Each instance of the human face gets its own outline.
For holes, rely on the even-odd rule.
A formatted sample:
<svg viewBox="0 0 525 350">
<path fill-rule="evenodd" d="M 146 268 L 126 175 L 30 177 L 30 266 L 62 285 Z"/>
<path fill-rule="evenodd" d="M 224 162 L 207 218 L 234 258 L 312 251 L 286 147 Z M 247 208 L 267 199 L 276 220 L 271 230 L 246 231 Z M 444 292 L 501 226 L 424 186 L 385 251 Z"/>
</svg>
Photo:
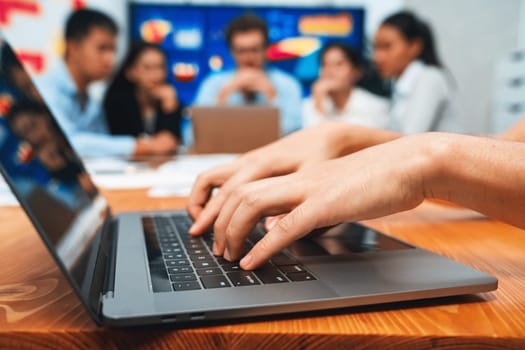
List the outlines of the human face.
<svg viewBox="0 0 525 350">
<path fill-rule="evenodd" d="M 398 29 L 388 25 L 382 25 L 376 33 L 374 40 L 374 50 L 373 59 L 380 73 L 383 78 L 399 78 L 408 65 L 420 55 L 422 48 L 422 42 L 418 39 L 410 41 L 406 39 Z"/>
<path fill-rule="evenodd" d="M 69 40 L 67 46 L 66 61 L 70 64 L 88 81 L 102 80 L 108 78 L 114 69 L 116 56 L 116 39 L 115 34 L 101 28 L 93 27 L 85 37 L 79 41 Z"/>
<path fill-rule="evenodd" d="M 44 147 L 39 150 L 38 156 L 40 160 L 47 170 L 52 171 L 57 171 L 61 170 L 67 166 L 66 161 L 60 153 L 57 148 L 51 145 L 47 145 L 49 146 Z"/>
<path fill-rule="evenodd" d="M 47 120 L 47 117 L 28 113 L 23 113 L 14 119 L 12 127 L 15 133 L 35 147 L 39 147 L 49 143 L 53 142 L 53 135 L 50 129 L 50 126 Z"/>
<path fill-rule="evenodd" d="M 250 30 L 248 31 L 238 32 L 233 34 L 231 42 L 231 51 L 234 58 L 239 69 L 246 68 L 257 68 L 262 69 L 265 63 L 265 51 L 266 47 L 264 34 L 259 30 Z"/>
<path fill-rule="evenodd" d="M 335 89 L 338 91 L 343 91 L 351 88 L 360 77 L 361 73 L 348 59 L 344 53 L 340 48 L 334 47 L 324 53 L 321 64 L 320 78 L 330 80 L 335 83 Z"/>
<path fill-rule="evenodd" d="M 126 70 L 126 75 L 127 79 L 136 84 L 138 88 L 149 92 L 152 89 L 165 83 L 166 79 L 166 64 L 165 59 L 162 53 L 155 49 L 147 49 L 141 53 L 140 53 L 133 65 Z"/>
</svg>

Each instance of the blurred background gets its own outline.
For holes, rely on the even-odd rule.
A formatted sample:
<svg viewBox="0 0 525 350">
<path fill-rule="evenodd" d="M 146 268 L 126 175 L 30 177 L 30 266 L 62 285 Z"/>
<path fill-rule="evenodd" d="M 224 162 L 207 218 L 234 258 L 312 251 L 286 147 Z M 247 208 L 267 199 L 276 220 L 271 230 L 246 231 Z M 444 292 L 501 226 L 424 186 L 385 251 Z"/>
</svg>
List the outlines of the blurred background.
<svg viewBox="0 0 525 350">
<path fill-rule="evenodd" d="M 260 1 L 244 0 L 228 1 L 206 0 L 145 0 L 0 0 L 0 27 L 33 76 L 42 75 L 63 52 L 62 33 L 65 19 L 72 9 L 87 7 L 97 8 L 111 15 L 120 25 L 119 52 L 121 57 L 130 42 L 136 38 L 160 44 L 168 55 L 171 83 L 175 85 L 184 104 L 190 105 L 200 81 L 209 73 L 231 68 L 233 60 L 224 41 L 224 27 L 232 18 L 249 10 L 267 20 L 270 30 L 270 46 L 266 54 L 270 63 L 293 74 L 301 83 L 305 93 L 317 75 L 319 50 L 323 44 L 333 41 L 344 41 L 367 54 L 370 50 L 370 41 L 381 20 L 390 14 L 403 8 L 413 10 L 432 25 L 444 63 L 455 79 L 459 92 L 460 124 L 467 133 L 494 133 L 505 129 L 525 114 L 525 40 L 525 0 L 444 0 L 431 2 L 423 0 L 348 0 L 344 1 L 290 0 L 286 2 L 272 0 Z"/>
</svg>

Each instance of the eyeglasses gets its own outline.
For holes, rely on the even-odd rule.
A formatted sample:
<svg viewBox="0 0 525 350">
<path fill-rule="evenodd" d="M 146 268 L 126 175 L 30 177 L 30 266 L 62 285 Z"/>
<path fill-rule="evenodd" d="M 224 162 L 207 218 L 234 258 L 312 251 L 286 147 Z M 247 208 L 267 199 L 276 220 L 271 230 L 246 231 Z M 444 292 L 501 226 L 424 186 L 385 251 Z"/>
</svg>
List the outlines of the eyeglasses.
<svg viewBox="0 0 525 350">
<path fill-rule="evenodd" d="M 266 47 L 262 46 L 255 46 L 253 47 L 232 47 L 231 49 L 232 53 L 236 55 L 253 54 L 259 54 L 264 52 Z"/>
</svg>

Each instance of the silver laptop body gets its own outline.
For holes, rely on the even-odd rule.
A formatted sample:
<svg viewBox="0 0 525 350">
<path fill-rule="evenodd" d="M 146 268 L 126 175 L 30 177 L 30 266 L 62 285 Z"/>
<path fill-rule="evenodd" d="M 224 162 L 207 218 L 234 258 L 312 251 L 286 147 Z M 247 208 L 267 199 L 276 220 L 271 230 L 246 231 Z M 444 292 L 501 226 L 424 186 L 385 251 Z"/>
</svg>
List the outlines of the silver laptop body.
<svg viewBox="0 0 525 350">
<path fill-rule="evenodd" d="M 84 167 L 7 43 L 0 43 L 0 96 L 3 102 L 0 121 L 0 170 L 58 265 L 88 311 L 98 324 L 116 326 L 216 320 L 346 307 L 483 292 L 497 288 L 497 279 L 451 260 L 407 244 L 357 224 L 343 224 L 317 232 L 309 238 L 299 241 L 275 257 L 263 268 L 254 272 L 241 271 L 236 264 L 211 256 L 209 246 L 212 239 L 209 235 L 202 239 L 190 239 L 186 232 L 190 220 L 184 211 L 125 213 L 114 216 L 88 175 Z M 259 224 L 250 237 L 251 245 L 265 233 Z M 32 133 L 23 127 L 25 120 L 39 126 Z M 54 155 L 55 162 L 49 162 L 49 155 Z"/>
</svg>

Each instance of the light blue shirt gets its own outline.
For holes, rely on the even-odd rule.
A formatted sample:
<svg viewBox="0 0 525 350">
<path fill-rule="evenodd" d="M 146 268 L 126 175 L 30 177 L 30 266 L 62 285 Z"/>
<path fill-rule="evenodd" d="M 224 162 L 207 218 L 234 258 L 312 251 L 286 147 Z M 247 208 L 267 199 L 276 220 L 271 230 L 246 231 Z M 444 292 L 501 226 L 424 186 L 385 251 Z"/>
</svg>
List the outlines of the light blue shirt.
<svg viewBox="0 0 525 350">
<path fill-rule="evenodd" d="M 135 139 L 130 136 L 118 136 L 110 135 L 108 129 L 101 102 L 89 96 L 83 109 L 80 104 L 78 90 L 64 62 L 60 62 L 54 69 L 36 81 L 37 86 L 59 125 L 76 151 L 83 157 L 124 156 L 131 156 L 135 148 Z"/>
<path fill-rule="evenodd" d="M 270 103 L 263 94 L 257 93 L 254 101 L 250 103 L 261 105 L 271 105 L 275 106 L 279 109 L 280 113 L 281 133 L 288 134 L 301 128 L 302 119 L 301 116 L 301 107 L 302 97 L 301 88 L 298 82 L 291 76 L 275 68 L 269 68 L 265 71 L 269 79 L 276 91 L 276 96 Z M 237 71 L 230 71 L 212 74 L 204 80 L 199 89 L 194 103 L 195 105 L 212 106 L 217 104 L 217 98 L 223 86 L 233 79 Z M 247 104 L 241 92 L 233 92 L 228 99 L 227 104 L 231 106 L 239 106 Z"/>
</svg>

